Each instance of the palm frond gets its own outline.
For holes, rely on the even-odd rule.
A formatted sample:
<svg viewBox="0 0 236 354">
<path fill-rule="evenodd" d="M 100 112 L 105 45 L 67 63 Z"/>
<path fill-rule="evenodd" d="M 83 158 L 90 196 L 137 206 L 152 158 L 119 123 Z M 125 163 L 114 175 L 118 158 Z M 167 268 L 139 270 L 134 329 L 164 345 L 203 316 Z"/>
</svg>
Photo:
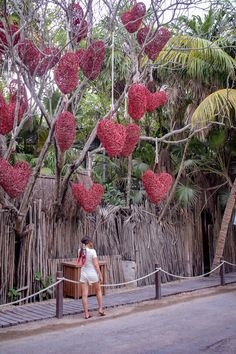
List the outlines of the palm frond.
<svg viewBox="0 0 236 354">
<path fill-rule="evenodd" d="M 211 83 L 213 78 L 216 81 L 221 81 L 225 80 L 225 75 L 231 78 L 235 78 L 236 61 L 215 43 L 205 39 L 185 35 L 183 36 L 176 36 L 171 38 L 161 52 L 155 62 L 159 67 L 160 71 L 180 70 L 182 76 L 196 79 L 205 82 Z M 214 76 L 211 75 L 214 70 Z"/>
<path fill-rule="evenodd" d="M 204 127 L 206 126 L 208 122 L 216 120 L 220 118 L 221 120 L 225 118 L 230 118 L 231 114 L 236 111 L 236 90 L 221 89 L 211 94 L 203 100 L 194 112 L 192 116 L 191 121 L 193 126 Z"/>
<path fill-rule="evenodd" d="M 197 201 L 199 192 L 197 186 L 193 185 L 187 185 L 179 184 L 176 189 L 176 195 L 177 201 L 181 206 L 185 207 L 194 205 Z"/>
</svg>

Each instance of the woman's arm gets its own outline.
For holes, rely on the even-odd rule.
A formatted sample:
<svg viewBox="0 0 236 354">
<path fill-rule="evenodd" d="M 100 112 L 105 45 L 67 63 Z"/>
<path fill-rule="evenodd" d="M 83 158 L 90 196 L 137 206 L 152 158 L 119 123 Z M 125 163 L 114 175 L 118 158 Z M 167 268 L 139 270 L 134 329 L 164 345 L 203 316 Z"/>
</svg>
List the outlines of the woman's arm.
<svg viewBox="0 0 236 354">
<path fill-rule="evenodd" d="M 93 257 L 92 259 L 93 263 L 94 266 L 97 273 L 98 273 L 100 282 L 102 283 L 103 282 L 103 278 L 99 265 L 98 259 L 97 257 Z"/>
</svg>

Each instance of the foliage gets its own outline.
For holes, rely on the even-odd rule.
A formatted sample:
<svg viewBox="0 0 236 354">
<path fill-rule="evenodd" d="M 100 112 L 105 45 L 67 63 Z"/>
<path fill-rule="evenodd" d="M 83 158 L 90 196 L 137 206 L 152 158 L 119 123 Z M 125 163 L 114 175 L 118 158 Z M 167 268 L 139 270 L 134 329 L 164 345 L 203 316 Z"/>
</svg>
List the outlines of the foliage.
<svg viewBox="0 0 236 354">
<path fill-rule="evenodd" d="M 235 77 L 236 61 L 215 43 L 205 39 L 185 35 L 183 36 L 175 36 L 170 39 L 165 47 L 156 60 L 156 63 L 161 67 L 160 72 L 177 72 L 182 75 L 182 78 L 192 78 L 201 82 L 209 84 L 226 85 L 229 78 L 234 79 Z"/>
<path fill-rule="evenodd" d="M 46 288 L 52 284 L 53 284 L 53 277 L 50 275 L 45 278 L 43 276 L 41 272 L 36 272 L 34 277 L 37 282 L 38 282 L 39 286 L 39 290 L 45 289 Z M 48 289 L 44 292 L 40 294 L 40 296 L 42 299 L 43 300 L 47 300 L 51 298 L 53 293 L 53 288 L 49 288 L 51 289 Z"/>
<path fill-rule="evenodd" d="M 197 203 L 198 199 L 199 191 L 197 186 L 195 185 L 187 185 L 179 184 L 176 189 L 176 196 L 177 204 L 178 202 L 181 206 L 186 207 L 192 206 Z"/>
<path fill-rule="evenodd" d="M 19 291 L 18 293 L 17 289 L 13 288 L 10 288 L 8 292 L 8 297 L 9 297 L 11 302 L 18 300 L 18 299 L 20 296 Z"/>
<path fill-rule="evenodd" d="M 123 193 L 116 188 L 112 183 L 106 183 L 105 186 L 105 192 L 103 198 L 103 202 L 106 204 L 116 205 L 125 206 L 125 198 L 124 193 Z"/>
<path fill-rule="evenodd" d="M 215 92 L 210 95 L 203 101 L 201 103 L 194 112 L 192 118 L 192 122 L 193 126 L 197 126 L 204 127 L 208 122 L 213 121 L 217 119 L 220 123 L 223 119 L 225 121 L 229 120 L 231 126 L 231 117 L 234 118 L 236 110 L 236 90 L 221 89 Z"/>
</svg>

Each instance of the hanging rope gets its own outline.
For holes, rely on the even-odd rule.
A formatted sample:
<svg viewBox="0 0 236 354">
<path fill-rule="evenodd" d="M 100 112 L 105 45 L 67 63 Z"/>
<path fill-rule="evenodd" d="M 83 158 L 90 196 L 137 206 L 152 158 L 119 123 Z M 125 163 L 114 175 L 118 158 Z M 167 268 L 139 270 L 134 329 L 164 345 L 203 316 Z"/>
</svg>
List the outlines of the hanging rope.
<svg viewBox="0 0 236 354">
<path fill-rule="evenodd" d="M 112 56 L 111 58 L 112 62 L 111 64 L 112 68 L 111 79 L 112 83 L 111 98 L 111 111 L 115 110 L 114 109 L 114 31 L 112 34 Z"/>
<path fill-rule="evenodd" d="M 155 165 L 157 165 L 159 161 L 158 145 L 158 139 L 156 136 L 155 143 Z"/>
<path fill-rule="evenodd" d="M 125 103 L 124 112 L 124 118 L 127 119 L 128 119 L 128 107 L 127 103 L 128 99 L 128 95 L 126 92 L 124 102 Z"/>
</svg>

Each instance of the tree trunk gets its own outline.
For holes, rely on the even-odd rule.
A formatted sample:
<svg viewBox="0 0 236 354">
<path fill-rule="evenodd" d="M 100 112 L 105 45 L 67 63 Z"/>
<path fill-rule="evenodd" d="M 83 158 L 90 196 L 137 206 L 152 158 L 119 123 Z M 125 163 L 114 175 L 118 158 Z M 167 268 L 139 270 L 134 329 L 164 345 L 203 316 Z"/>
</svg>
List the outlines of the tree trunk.
<svg viewBox="0 0 236 354">
<path fill-rule="evenodd" d="M 4 136 L 0 134 L 0 158 L 2 158 L 5 154 L 7 150 L 6 140 L 5 136 Z"/>
<path fill-rule="evenodd" d="M 227 202 L 222 221 L 218 239 L 216 244 L 216 248 L 213 263 L 211 269 L 214 269 L 220 263 L 220 259 L 223 255 L 224 248 L 229 224 L 231 220 L 232 214 L 234 207 L 235 203 L 236 191 L 236 179 L 235 177 L 234 183 L 231 189 L 230 195 Z"/>
</svg>

